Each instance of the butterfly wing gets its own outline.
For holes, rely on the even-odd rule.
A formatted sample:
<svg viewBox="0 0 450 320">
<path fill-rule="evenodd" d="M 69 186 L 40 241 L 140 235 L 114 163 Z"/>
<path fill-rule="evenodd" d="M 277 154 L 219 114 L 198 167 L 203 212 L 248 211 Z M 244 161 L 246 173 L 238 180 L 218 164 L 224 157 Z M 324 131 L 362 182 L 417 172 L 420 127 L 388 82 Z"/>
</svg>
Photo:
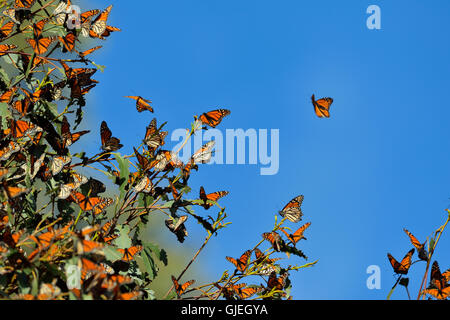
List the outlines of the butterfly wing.
<svg viewBox="0 0 450 320">
<path fill-rule="evenodd" d="M 230 110 L 224 109 L 216 109 L 218 110 L 213 110 L 202 114 L 199 118 L 201 122 L 211 127 L 215 128 L 221 122 L 223 118 L 231 113 Z"/>
<path fill-rule="evenodd" d="M 301 207 L 304 197 L 303 195 L 299 195 L 293 199 L 279 212 L 282 217 L 286 217 L 289 220 L 295 223 L 300 221 L 303 215 L 301 208 Z"/>
<path fill-rule="evenodd" d="M 390 262 L 393 268 L 395 273 L 400 274 L 407 274 L 410 266 L 411 264 L 411 258 L 415 250 L 414 248 L 408 252 L 402 260 L 401 262 L 398 262 L 392 255 L 388 253 L 387 255 Z"/>
<path fill-rule="evenodd" d="M 324 117 L 328 118 L 330 116 L 329 111 L 329 109 L 332 103 L 333 103 L 333 99 L 329 97 L 318 99 L 316 102 L 315 97 L 313 93 L 312 97 L 311 97 L 315 112 L 318 117 Z"/>
</svg>

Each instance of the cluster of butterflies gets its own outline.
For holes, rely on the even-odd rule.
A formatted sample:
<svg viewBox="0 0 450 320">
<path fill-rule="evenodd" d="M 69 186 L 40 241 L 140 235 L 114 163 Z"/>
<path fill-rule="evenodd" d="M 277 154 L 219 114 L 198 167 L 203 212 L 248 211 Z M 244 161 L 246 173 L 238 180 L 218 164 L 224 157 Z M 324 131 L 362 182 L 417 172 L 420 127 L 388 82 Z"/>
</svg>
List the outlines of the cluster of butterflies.
<svg viewBox="0 0 450 320">
<path fill-rule="evenodd" d="M 125 290 L 123 285 L 133 286 L 134 280 L 128 276 L 118 273 L 123 270 L 123 264 L 128 265 L 142 249 L 140 245 L 127 248 L 117 248 L 120 257 L 113 261 L 106 261 L 103 250 L 106 245 L 112 245 L 112 241 L 119 236 L 113 232 L 115 227 L 112 222 L 107 222 L 101 227 L 97 225 L 85 227 L 79 231 L 72 231 L 73 220 L 58 228 L 54 228 L 51 224 L 41 232 L 36 232 L 26 235 L 24 229 L 13 233 L 6 223 L 0 224 L 0 256 L 5 256 L 10 248 L 16 251 L 14 258 L 7 260 L 10 266 L 16 268 L 25 267 L 39 261 L 44 261 L 48 263 L 57 263 L 61 258 L 76 253 L 78 257 L 78 266 L 81 271 L 80 279 L 82 288 L 74 288 L 70 290 L 76 298 L 81 299 L 83 294 L 94 293 L 96 299 L 102 298 L 130 300 L 139 298 L 142 294 L 138 287 Z M 40 292 L 36 297 L 30 294 L 20 295 L 16 298 L 31 300 L 55 299 L 61 292 L 55 283 L 49 284 L 45 283 L 41 285 L 55 289 L 50 292 Z M 5 222 L 4 216 L 1 222 Z M 8 269 L 7 273 L 13 270 Z"/>
<path fill-rule="evenodd" d="M 75 17 L 79 22 L 80 25 L 79 32 L 73 24 L 74 18 L 71 7 L 71 0 L 61 1 L 54 9 L 50 17 L 38 21 L 31 24 L 32 37 L 25 39 L 36 54 L 42 56 L 48 51 L 51 44 L 58 41 L 65 52 L 67 51 L 71 52 L 75 51 L 83 58 L 101 47 L 100 45 L 82 52 L 76 50 L 76 43 L 78 40 L 79 33 L 86 37 L 96 38 L 104 40 L 111 32 L 118 31 L 121 29 L 107 25 L 107 21 L 113 5 L 108 6 L 105 10 L 101 11 L 97 9 L 84 12 Z M 0 28 L 0 41 L 5 38 L 9 37 L 13 32 L 16 25 L 20 25 L 24 20 L 33 18 L 33 13 L 31 13 L 31 8 L 35 1 L 16 0 L 14 7 L 4 10 L 3 14 L 12 20 L 4 25 Z M 49 24 L 65 27 L 66 36 L 48 35 L 44 35 L 44 28 Z M 0 45 L 0 51 L 9 51 L 18 47 L 12 44 Z M 23 32 L 23 30 L 18 30 L 17 33 Z"/>
<path fill-rule="evenodd" d="M 395 259 L 389 252 L 387 255 L 388 259 L 395 273 L 401 276 L 407 275 L 412 264 L 412 257 L 416 249 L 417 251 L 419 260 L 424 261 L 428 261 L 429 254 L 425 248 L 426 242 L 421 243 L 411 232 L 406 229 L 403 230 L 409 238 L 411 243 L 414 247 L 406 253 L 406 254 L 400 262 Z M 423 292 L 439 300 L 446 300 L 450 295 L 450 268 L 442 274 L 437 261 L 434 261 L 432 265 L 430 283 L 428 287 Z"/>
</svg>

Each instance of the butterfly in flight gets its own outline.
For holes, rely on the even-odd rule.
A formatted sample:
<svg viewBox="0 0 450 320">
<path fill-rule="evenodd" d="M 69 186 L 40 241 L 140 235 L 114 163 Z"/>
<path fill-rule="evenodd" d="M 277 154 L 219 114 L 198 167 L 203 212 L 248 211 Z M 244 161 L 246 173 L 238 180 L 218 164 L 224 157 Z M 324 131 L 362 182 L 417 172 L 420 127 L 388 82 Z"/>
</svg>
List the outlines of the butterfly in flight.
<svg viewBox="0 0 450 320">
<path fill-rule="evenodd" d="M 244 252 L 238 260 L 237 260 L 234 258 L 227 256 L 226 255 L 226 259 L 234 265 L 238 271 L 244 272 L 247 268 L 248 261 L 250 257 L 252 252 L 251 250 L 248 250 Z"/>
<path fill-rule="evenodd" d="M 427 261 L 428 259 L 428 254 L 425 248 L 425 246 L 426 240 L 424 243 L 420 243 L 417 238 L 413 235 L 406 229 L 404 229 L 404 231 L 408 236 L 409 237 L 411 242 L 415 248 L 416 248 L 418 253 L 418 257 L 422 260 Z"/>
<path fill-rule="evenodd" d="M 430 285 L 424 292 L 432 296 L 437 299 L 442 300 L 447 299 L 450 295 L 450 284 L 448 283 L 450 280 L 450 269 L 443 273 L 441 273 L 439 266 L 437 261 L 434 261 L 432 266 L 431 273 Z"/>
<path fill-rule="evenodd" d="M 303 235 L 305 231 L 311 224 L 309 221 L 308 223 L 306 223 L 302 226 L 296 231 L 292 234 L 288 234 L 284 229 L 281 229 L 281 230 L 294 245 L 295 246 L 298 241 L 302 239 L 306 239 Z"/>
<path fill-rule="evenodd" d="M 138 96 L 126 96 L 124 97 L 136 100 L 136 107 L 138 112 L 142 112 L 146 110 L 152 112 L 154 111 L 150 104 L 153 101 L 142 98 L 144 97 Z"/>
<path fill-rule="evenodd" d="M 329 113 L 329 109 L 332 103 L 333 103 L 333 99 L 329 97 L 327 97 L 316 100 L 314 94 L 313 94 L 311 98 L 312 99 L 312 103 L 314 107 L 315 112 L 318 117 L 324 117 L 329 118 L 330 114 Z"/>
<path fill-rule="evenodd" d="M 202 123 L 214 128 L 218 125 L 219 125 L 223 118 L 231 113 L 231 111 L 226 109 L 216 109 L 218 110 L 214 110 L 201 114 L 199 118 Z"/>
<path fill-rule="evenodd" d="M 177 296 L 179 299 L 181 295 L 185 292 L 188 287 L 194 283 L 195 283 L 195 280 L 191 280 L 186 282 L 187 283 L 181 284 L 179 283 L 176 278 L 172 275 L 171 278 L 174 285 L 175 290 L 177 294 Z"/>
<path fill-rule="evenodd" d="M 390 262 L 396 274 L 401 274 L 406 275 L 408 272 L 411 265 L 411 258 L 415 250 L 413 247 L 404 257 L 401 262 L 398 262 L 389 252 L 387 255 Z"/>
<path fill-rule="evenodd" d="M 282 217 L 285 217 L 292 222 L 296 223 L 300 221 L 303 215 L 301 208 L 302 203 L 304 199 L 304 195 L 299 195 L 293 199 L 280 211 L 279 212 Z"/>
<path fill-rule="evenodd" d="M 112 152 L 117 150 L 123 147 L 122 143 L 121 145 L 119 139 L 115 137 L 112 137 L 112 133 L 110 129 L 108 127 L 106 122 L 102 121 L 100 129 L 101 142 L 102 144 L 101 149 L 106 152 Z"/>
<path fill-rule="evenodd" d="M 203 204 L 200 204 L 207 210 L 214 204 L 208 203 L 208 200 L 216 202 L 221 198 L 229 194 L 229 192 L 227 191 L 219 191 L 207 194 L 206 194 L 204 189 L 202 185 L 200 188 L 200 194 L 199 196 L 202 201 L 203 199 Z"/>
</svg>

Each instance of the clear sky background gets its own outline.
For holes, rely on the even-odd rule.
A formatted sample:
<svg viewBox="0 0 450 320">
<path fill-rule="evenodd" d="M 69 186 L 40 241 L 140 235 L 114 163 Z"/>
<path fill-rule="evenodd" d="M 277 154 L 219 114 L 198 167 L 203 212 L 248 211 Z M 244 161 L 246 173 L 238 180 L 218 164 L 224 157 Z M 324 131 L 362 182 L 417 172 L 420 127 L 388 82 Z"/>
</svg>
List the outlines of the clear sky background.
<svg viewBox="0 0 450 320">
<path fill-rule="evenodd" d="M 218 279 L 224 269 L 234 270 L 224 256 L 238 256 L 258 242 L 263 232 L 272 230 L 275 214 L 294 196 L 304 194 L 303 222 L 313 222 L 299 246 L 309 258 L 308 262 L 319 260 L 315 267 L 291 273 L 294 299 L 385 299 L 396 279 L 386 256 L 387 251 L 400 260 L 412 246 L 402 229 L 406 227 L 422 241 L 445 221 L 450 194 L 449 145 L 449 107 L 447 99 L 450 82 L 448 0 L 437 0 L 430 2 L 406 0 L 388 1 L 375 0 L 319 1 L 214 0 L 172 1 L 95 1 L 82 5 L 82 10 L 97 8 L 103 9 L 111 2 L 114 6 L 108 23 L 124 30 L 112 34 L 101 51 L 92 56 L 96 63 L 107 66 L 104 73 L 97 73 L 94 78 L 101 82 L 89 95 L 90 121 L 97 124 L 106 119 L 113 133 L 126 145 L 121 152 L 128 154 L 142 141 L 146 126 L 154 116 L 170 130 L 189 127 L 194 115 L 220 107 L 231 109 L 231 115 L 224 119 L 218 129 L 280 129 L 280 168 L 277 175 L 260 176 L 260 165 L 205 165 L 191 177 L 192 197 L 197 197 L 200 184 L 208 191 L 228 190 L 231 194 L 219 202 L 225 206 L 233 224 L 212 241 L 198 260 L 205 268 L 205 278 Z M 330 96 L 334 99 L 329 120 L 315 117 L 310 99 L 313 93 L 318 97 Z M 198 248 L 205 237 L 195 221 L 188 220 L 187 227 L 190 233 L 184 244 L 173 243 L 179 250 Z M 450 233 L 442 237 L 435 256 L 444 270 L 450 267 Z M 140 95 L 153 101 L 156 114 L 136 113 L 133 102 L 124 95 Z M 369 290 L 366 286 L 366 267 L 377 264 L 381 269 L 381 290 Z M 371 3 L 381 7 L 381 30 L 368 30 L 366 9 Z M 422 261 L 411 268 L 411 295 L 415 297 L 425 266 Z M 99 140 L 96 133 L 83 141 L 94 152 L 98 152 Z M 406 299 L 406 293 L 398 287 L 392 299 Z M 294 257 L 286 263 L 304 264 L 304 260 Z"/>
</svg>

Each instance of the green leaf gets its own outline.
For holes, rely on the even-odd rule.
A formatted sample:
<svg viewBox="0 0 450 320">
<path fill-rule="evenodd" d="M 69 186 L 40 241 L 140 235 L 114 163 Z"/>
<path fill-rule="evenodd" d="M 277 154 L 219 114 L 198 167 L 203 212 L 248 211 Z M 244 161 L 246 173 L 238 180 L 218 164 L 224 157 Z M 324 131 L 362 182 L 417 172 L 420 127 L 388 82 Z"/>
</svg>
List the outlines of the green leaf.
<svg viewBox="0 0 450 320">
<path fill-rule="evenodd" d="M 132 246 L 132 242 L 129 235 L 130 229 L 131 228 L 127 225 L 120 225 L 116 227 L 119 233 L 119 236 L 114 240 L 114 244 L 115 244 L 120 248 L 126 249 Z"/>
<path fill-rule="evenodd" d="M 125 188 L 128 183 L 129 173 L 130 175 L 129 166 L 130 164 L 128 160 L 123 158 L 120 153 L 112 153 L 114 156 L 118 164 L 120 173 L 119 177 L 122 182 L 120 186 L 119 187 L 120 192 L 119 201 L 120 203 L 124 198 L 126 193 Z"/>
</svg>

